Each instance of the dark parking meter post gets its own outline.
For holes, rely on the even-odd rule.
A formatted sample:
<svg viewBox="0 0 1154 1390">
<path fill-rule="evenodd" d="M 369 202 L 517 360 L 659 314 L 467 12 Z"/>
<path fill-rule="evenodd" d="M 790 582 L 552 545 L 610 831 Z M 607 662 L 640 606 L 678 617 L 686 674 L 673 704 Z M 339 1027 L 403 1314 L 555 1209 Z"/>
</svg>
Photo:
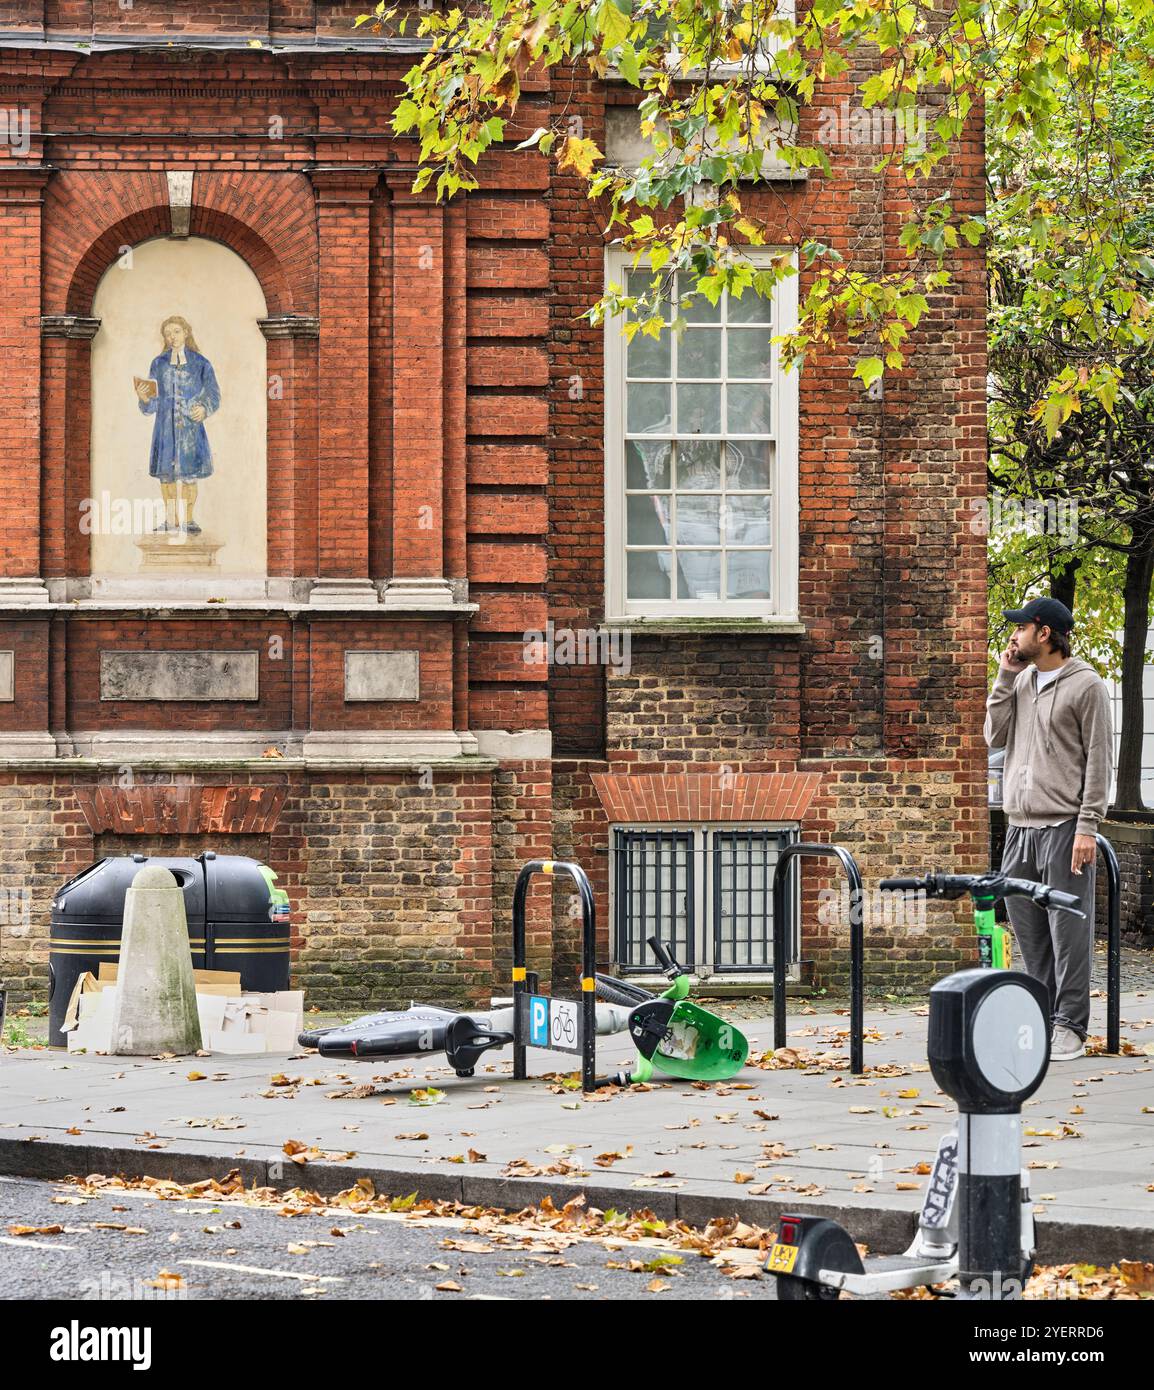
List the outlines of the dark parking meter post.
<svg viewBox="0 0 1154 1390">
<path fill-rule="evenodd" d="M 1116 854 L 1109 840 L 1103 834 L 1096 834 L 1096 842 L 1106 866 L 1107 880 L 1107 922 L 1108 926 L 1107 959 L 1107 1034 L 1106 1051 L 1116 1056 L 1120 1050 L 1120 967 L 1121 961 L 1120 868 Z"/>
<path fill-rule="evenodd" d="M 934 985 L 930 992 L 928 1058 L 935 1082 L 958 1104 L 958 1278 L 968 1297 L 999 1299 L 1020 1297 L 1026 1272 L 1021 1244 L 1021 1108 L 1042 1083 L 1049 1063 L 1049 996 L 1042 983 L 1020 972 L 976 968 L 957 972 Z"/>
<path fill-rule="evenodd" d="M 576 885 L 582 908 L 582 964 L 580 1010 L 581 1028 L 582 1090 L 589 1093 L 596 1089 L 596 1009 L 595 986 L 596 960 L 596 920 L 594 895 L 587 876 L 580 866 L 571 862 L 533 860 L 522 866 L 516 882 L 513 901 L 512 983 L 513 987 L 514 1041 L 513 1079 L 524 1080 L 527 1076 L 527 1044 L 524 1027 L 524 998 L 527 993 L 527 978 L 525 909 L 530 880 L 537 873 L 552 877 L 558 874 L 567 874 Z"/>
<path fill-rule="evenodd" d="M 864 1073 L 864 895 L 860 871 L 851 854 L 840 846 L 816 843 L 796 842 L 785 846 L 779 853 L 773 876 L 773 949 L 774 1049 L 786 1046 L 787 1030 L 786 1004 L 787 938 L 789 919 L 787 890 L 790 884 L 789 865 L 798 857 L 837 857 L 844 870 L 850 887 L 849 910 L 851 981 L 850 986 L 850 1069 L 855 1076 Z"/>
</svg>

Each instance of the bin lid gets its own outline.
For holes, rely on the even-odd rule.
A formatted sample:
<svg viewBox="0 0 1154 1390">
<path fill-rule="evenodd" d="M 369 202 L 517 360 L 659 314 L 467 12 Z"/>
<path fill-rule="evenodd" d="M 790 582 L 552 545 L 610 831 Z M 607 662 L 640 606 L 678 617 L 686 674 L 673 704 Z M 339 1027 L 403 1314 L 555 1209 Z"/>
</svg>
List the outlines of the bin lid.
<svg viewBox="0 0 1154 1390">
<path fill-rule="evenodd" d="M 199 857 L 205 872 L 207 920 L 211 922 L 256 922 L 267 923 L 270 919 L 272 906 L 279 901 L 274 883 L 277 874 L 267 866 L 250 857 L 205 854 Z"/>
<path fill-rule="evenodd" d="M 52 921 L 58 922 L 117 925 L 123 921 L 125 894 L 142 867 L 159 865 L 170 870 L 183 888 L 188 923 L 203 923 L 205 919 L 205 893 L 203 867 L 197 859 L 186 857 L 150 857 L 142 855 L 122 855 L 104 858 L 80 872 L 57 891 L 52 903 Z"/>
</svg>

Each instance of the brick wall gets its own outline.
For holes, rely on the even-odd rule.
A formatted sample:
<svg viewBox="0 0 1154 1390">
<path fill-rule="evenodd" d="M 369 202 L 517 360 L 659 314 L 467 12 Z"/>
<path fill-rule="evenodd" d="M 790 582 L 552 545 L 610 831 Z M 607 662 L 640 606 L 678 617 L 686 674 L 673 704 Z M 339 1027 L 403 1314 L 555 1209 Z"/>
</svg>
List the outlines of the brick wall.
<svg viewBox="0 0 1154 1390">
<path fill-rule="evenodd" d="M 410 1000 L 459 1005 L 488 1003 L 492 977 L 492 924 L 493 798 L 488 774 L 463 777 L 373 774 L 232 776 L 235 783 L 286 785 L 287 795 L 274 828 L 263 834 L 197 832 L 178 835 L 91 833 L 75 792 L 91 784 L 65 772 L 50 778 L 0 773 L 0 894 L 9 920 L 0 922 L 0 975 L 15 1001 L 46 996 L 51 898 L 64 880 L 104 855 L 137 852 L 160 855 L 195 854 L 207 849 L 262 858 L 276 870 L 292 904 L 292 981 L 306 990 L 310 1004 L 350 1010 L 409 1005 Z M 27 895 L 31 921 L 12 920 Z"/>
<path fill-rule="evenodd" d="M 380 138 L 408 57 L 325 50 L 321 56 L 268 51 L 267 41 L 346 37 L 364 3 L 311 0 L 215 0 L 195 13 L 165 0 L 30 0 L 3 21 L 29 27 L 29 51 L 7 57 L 11 103 L 28 105 L 48 137 L 20 161 L 0 159 L 0 224 L 9 270 L 0 294 L 0 339 L 13 363 L 0 394 L 6 453 L 0 575 L 84 579 L 89 550 L 73 519 L 89 488 L 89 342 L 39 334 L 39 315 L 90 315 L 96 286 L 124 247 L 171 231 L 166 171 L 195 169 L 191 233 L 223 241 L 253 267 L 272 317 L 319 316 L 319 334 L 269 338 L 268 370 L 281 389 L 269 399 L 269 575 L 298 579 L 467 578 L 472 619 L 231 612 L 209 624 L 150 611 L 93 617 L 0 615 L 0 649 L 17 651 L 17 702 L 0 704 L 0 732 L 173 728 L 177 756 L 181 731 L 552 731 L 555 761 L 507 757 L 500 769 L 396 772 L 282 770 L 289 793 L 267 852 L 289 887 L 298 924 L 296 971 L 315 1001 L 357 1007 L 416 996 L 472 1001 L 507 979 L 509 901 L 519 862 L 549 853 L 585 864 L 597 890 L 601 960 L 609 959 L 608 821 L 591 779 L 598 772 L 814 772 L 823 779 L 802 831 L 850 846 L 869 878 L 900 869 L 984 864 L 984 559 L 967 504 L 984 486 L 984 285 L 981 255 L 966 248 L 915 335 L 909 370 L 887 374 L 883 401 L 864 397 L 845 350 L 818 353 L 800 380 L 799 578 L 803 635 L 699 631 L 633 638 L 629 673 L 529 660 L 531 631 L 596 627 L 604 618 L 603 336 L 580 316 L 603 289 L 605 209 L 538 155 L 510 148 L 553 112 L 553 93 L 529 78 L 518 119 L 480 167 L 481 190 L 445 208 L 411 192 L 410 146 Z M 902 264 L 895 234 L 905 192 L 895 176 L 873 173 L 876 150 L 834 148 L 835 175 L 752 195 L 784 243 L 805 230 L 881 269 Z M 99 772 L 7 771 L 0 785 L 1 873 L 34 886 L 40 914 L 60 877 L 92 858 L 95 845 L 69 788 Z M 100 651 L 211 646 L 261 650 L 261 700 L 222 706 L 117 704 L 99 701 Z M 907 983 L 969 953 L 969 926 L 938 909 L 924 932 L 870 925 L 870 975 Z M 421 651 L 420 702 L 344 702 L 343 655 L 347 649 Z M 536 889 L 530 907 L 530 960 L 559 982 L 576 971 L 580 932 L 567 892 Z M 843 972 L 845 925 L 820 910 L 828 873 L 807 864 L 802 953 L 821 982 Z M 76 37 L 210 34 L 233 47 L 50 52 L 34 45 L 42 25 Z M 618 86 L 564 76 L 564 108 L 603 149 L 607 104 L 636 99 Z M 984 194 L 978 117 L 952 170 L 956 203 L 977 210 Z M 19 990 L 42 981 L 43 935 L 6 938 L 4 969 Z M 215 772 L 240 784 L 263 774 L 237 764 Z"/>
</svg>

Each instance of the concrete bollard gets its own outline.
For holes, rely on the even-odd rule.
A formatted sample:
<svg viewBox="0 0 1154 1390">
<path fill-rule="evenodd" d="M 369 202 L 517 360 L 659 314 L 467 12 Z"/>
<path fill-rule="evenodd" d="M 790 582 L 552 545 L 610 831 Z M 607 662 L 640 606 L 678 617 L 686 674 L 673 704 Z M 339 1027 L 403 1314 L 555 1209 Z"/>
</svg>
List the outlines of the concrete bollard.
<svg viewBox="0 0 1154 1390">
<path fill-rule="evenodd" d="M 202 1044 L 183 894 L 172 872 L 154 864 L 139 870 L 126 894 L 116 998 L 113 1012 L 111 1053 L 138 1056 L 167 1052 L 179 1055 L 195 1053 Z"/>
</svg>

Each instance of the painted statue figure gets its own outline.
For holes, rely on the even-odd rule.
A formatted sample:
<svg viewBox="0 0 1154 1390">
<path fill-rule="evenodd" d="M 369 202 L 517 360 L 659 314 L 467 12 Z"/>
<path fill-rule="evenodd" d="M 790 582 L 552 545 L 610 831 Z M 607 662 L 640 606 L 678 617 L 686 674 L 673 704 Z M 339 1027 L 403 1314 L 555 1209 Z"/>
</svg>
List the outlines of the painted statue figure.
<svg viewBox="0 0 1154 1390">
<path fill-rule="evenodd" d="M 141 413 L 154 416 L 149 473 L 159 481 L 165 509 L 165 520 L 156 530 L 199 534 L 201 529 L 194 519 L 198 481 L 213 473 L 212 456 L 204 421 L 220 407 L 220 391 L 212 365 L 197 348 L 190 323 L 182 317 L 172 314 L 160 324 L 164 350 L 151 361 L 148 380 L 135 382 Z"/>
</svg>

